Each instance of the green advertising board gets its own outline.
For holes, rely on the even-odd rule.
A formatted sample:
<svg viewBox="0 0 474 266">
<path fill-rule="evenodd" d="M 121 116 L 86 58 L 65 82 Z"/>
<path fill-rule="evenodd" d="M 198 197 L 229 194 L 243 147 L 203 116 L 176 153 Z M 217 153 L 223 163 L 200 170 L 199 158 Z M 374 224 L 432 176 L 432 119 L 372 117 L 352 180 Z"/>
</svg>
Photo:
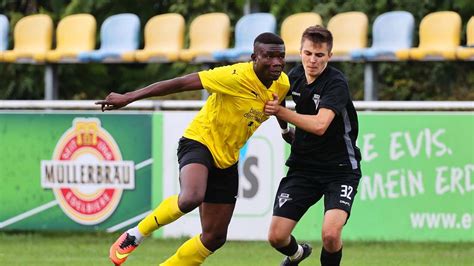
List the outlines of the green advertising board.
<svg viewBox="0 0 474 266">
<path fill-rule="evenodd" d="M 0 230 L 88 230 L 117 231 L 135 224 L 160 202 L 165 192 L 162 185 L 164 169 L 176 169 L 176 163 L 166 164 L 163 158 L 167 136 L 175 131 L 166 130 L 162 113 L 136 113 L 124 112 L 104 113 L 6 112 L 0 114 L 0 179 L 3 188 L 0 194 Z M 344 231 L 344 239 L 349 240 L 474 241 L 473 229 L 474 217 L 474 114 L 470 112 L 425 112 L 421 113 L 399 112 L 360 112 L 359 116 L 360 128 L 358 143 L 362 153 L 362 176 L 350 219 Z M 322 201 L 305 215 L 296 228 L 295 234 L 299 239 L 319 240 L 322 221 Z M 175 157 L 175 148 L 171 147 L 172 152 Z M 258 226 L 269 226 L 266 222 Z M 281 153 L 282 158 L 288 155 Z M 236 218 L 235 223 L 241 222 Z"/>
<path fill-rule="evenodd" d="M 121 113 L 105 114 L 94 112 L 87 113 L 25 112 L 9 113 L 0 113 L 0 180 L 2 184 L 2 193 L 0 193 L 0 230 L 101 230 L 114 231 L 140 218 L 150 210 L 152 161 L 151 146 L 151 113 Z"/>
<path fill-rule="evenodd" d="M 363 156 L 362 167 L 363 176 L 359 184 L 358 191 L 349 221 L 344 230 L 344 239 L 361 240 L 466 241 L 474 241 L 474 116 L 472 112 L 460 113 L 421 112 L 416 113 L 404 112 L 363 112 L 358 115 L 360 128 L 358 144 Z M 320 239 L 320 230 L 322 222 L 322 204 L 318 203 L 306 215 L 296 228 L 295 234 L 306 239 Z"/>
</svg>

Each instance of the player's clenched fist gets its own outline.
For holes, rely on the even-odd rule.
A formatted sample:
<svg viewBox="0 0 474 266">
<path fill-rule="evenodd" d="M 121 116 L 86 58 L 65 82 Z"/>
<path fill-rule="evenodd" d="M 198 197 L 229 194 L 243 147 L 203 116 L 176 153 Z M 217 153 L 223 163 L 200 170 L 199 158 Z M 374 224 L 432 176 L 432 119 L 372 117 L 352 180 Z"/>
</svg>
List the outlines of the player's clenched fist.
<svg viewBox="0 0 474 266">
<path fill-rule="evenodd" d="M 273 100 L 269 101 L 267 101 L 264 107 L 264 111 L 266 115 L 276 115 L 278 112 L 281 106 L 279 103 L 279 99 L 278 95 L 274 94 L 273 95 Z"/>
</svg>

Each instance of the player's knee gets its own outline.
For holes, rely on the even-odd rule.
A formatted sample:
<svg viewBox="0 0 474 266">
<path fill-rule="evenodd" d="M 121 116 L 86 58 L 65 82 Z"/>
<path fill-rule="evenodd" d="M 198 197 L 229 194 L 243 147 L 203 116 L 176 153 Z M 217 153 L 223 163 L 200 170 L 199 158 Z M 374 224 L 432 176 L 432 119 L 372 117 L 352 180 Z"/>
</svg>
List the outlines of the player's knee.
<svg viewBox="0 0 474 266">
<path fill-rule="evenodd" d="M 179 207 L 182 212 L 187 213 L 193 210 L 197 207 L 203 202 L 204 198 L 204 194 L 200 193 L 183 193 L 185 194 L 180 194 L 178 204 Z"/>
<path fill-rule="evenodd" d="M 324 248 L 329 252 L 337 252 L 340 248 L 341 243 L 340 232 L 337 230 L 324 230 L 322 234 L 322 239 Z"/>
<path fill-rule="evenodd" d="M 272 247 L 277 248 L 279 248 L 285 246 L 286 242 L 288 241 L 289 236 L 287 235 L 282 234 L 278 232 L 276 232 L 270 231 L 268 237 L 268 241 Z"/>
<path fill-rule="evenodd" d="M 227 235 L 226 233 L 218 232 L 210 232 L 204 233 L 203 231 L 202 237 L 202 241 L 205 247 L 211 251 L 215 251 L 221 247 L 226 243 Z"/>
</svg>

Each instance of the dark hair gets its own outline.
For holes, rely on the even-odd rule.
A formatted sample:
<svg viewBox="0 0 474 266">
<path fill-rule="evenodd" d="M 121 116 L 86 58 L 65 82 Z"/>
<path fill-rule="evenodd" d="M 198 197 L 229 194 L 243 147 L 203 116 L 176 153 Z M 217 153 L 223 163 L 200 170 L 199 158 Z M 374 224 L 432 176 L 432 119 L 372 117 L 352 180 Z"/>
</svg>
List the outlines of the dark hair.
<svg viewBox="0 0 474 266">
<path fill-rule="evenodd" d="M 284 44 L 283 40 L 277 35 L 273 33 L 269 32 L 264 32 L 257 36 L 254 41 L 254 47 L 257 43 L 268 44 Z"/>
<path fill-rule="evenodd" d="M 329 52 L 331 52 L 333 44 L 333 37 L 330 31 L 328 30 L 324 27 L 319 25 L 314 25 L 316 26 L 310 26 L 303 32 L 301 42 L 302 45 L 305 39 L 312 41 L 312 42 L 321 44 L 323 43 L 327 43 L 328 48 Z"/>
</svg>

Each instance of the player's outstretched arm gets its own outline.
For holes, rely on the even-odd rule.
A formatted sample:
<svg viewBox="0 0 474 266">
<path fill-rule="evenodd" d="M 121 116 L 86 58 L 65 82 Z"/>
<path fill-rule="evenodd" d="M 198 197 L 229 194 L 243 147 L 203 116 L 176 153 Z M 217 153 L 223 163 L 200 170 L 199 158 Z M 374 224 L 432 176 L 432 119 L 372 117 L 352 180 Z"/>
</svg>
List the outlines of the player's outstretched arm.
<svg viewBox="0 0 474 266">
<path fill-rule="evenodd" d="M 118 109 L 138 100 L 156 96 L 162 96 L 185 91 L 198 90 L 203 89 L 198 73 L 193 73 L 184 76 L 158 82 L 152 84 L 140 89 L 122 94 L 111 92 L 104 100 L 98 101 L 94 104 L 101 105 L 101 111 Z"/>
</svg>

